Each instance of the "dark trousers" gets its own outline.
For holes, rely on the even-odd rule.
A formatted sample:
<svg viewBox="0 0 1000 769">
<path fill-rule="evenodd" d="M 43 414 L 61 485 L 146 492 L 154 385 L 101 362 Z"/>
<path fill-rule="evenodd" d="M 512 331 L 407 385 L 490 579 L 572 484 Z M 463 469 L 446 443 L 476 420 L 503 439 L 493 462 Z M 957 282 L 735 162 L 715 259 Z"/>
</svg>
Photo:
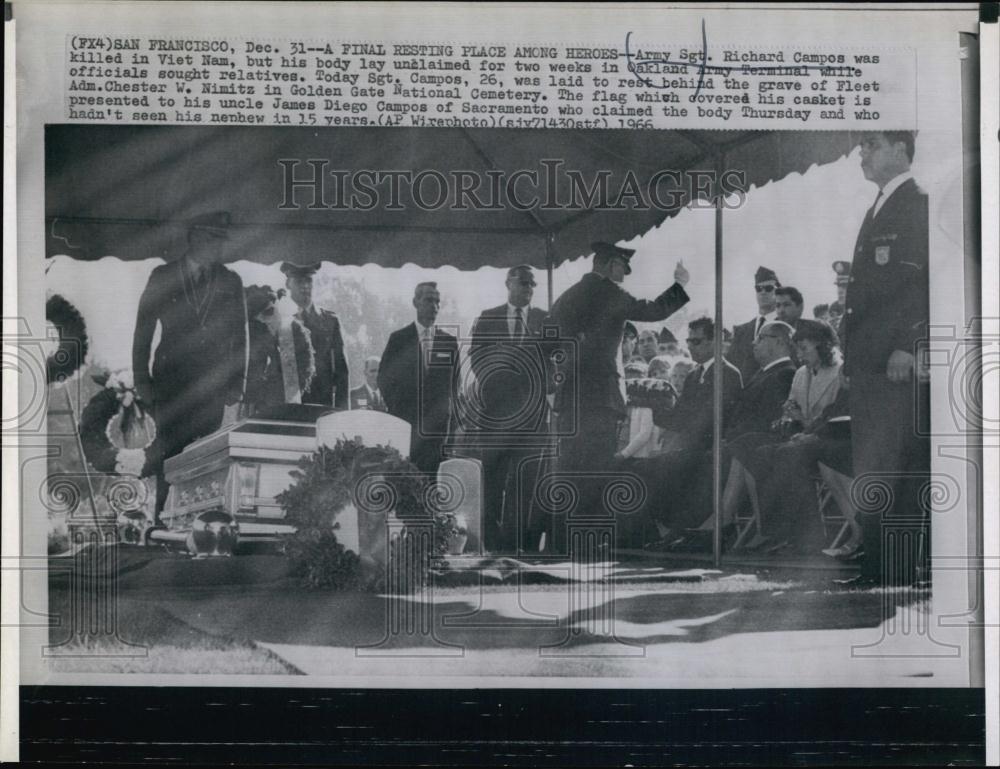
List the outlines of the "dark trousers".
<svg viewBox="0 0 1000 769">
<path fill-rule="evenodd" d="M 713 476 L 712 451 L 701 445 L 691 444 L 642 461 L 645 466 L 644 473 L 649 485 L 649 500 L 648 509 L 651 517 L 665 527 L 672 529 L 695 528 L 711 514 L 711 487 Z"/>
<path fill-rule="evenodd" d="M 544 453 L 541 449 L 509 447 L 483 449 L 482 454 L 484 489 L 484 516 L 483 525 L 484 547 L 491 553 L 514 554 L 520 552 L 536 552 L 544 521 L 539 521 L 537 516 L 532 516 L 535 487 Z"/>
<path fill-rule="evenodd" d="M 854 477 L 852 499 L 857 505 L 865 555 L 862 565 L 862 575 L 892 585 L 910 584 L 915 578 L 921 561 L 928 556 L 929 512 L 921 500 L 929 479 L 930 460 L 929 417 L 926 409 L 915 409 L 918 394 L 923 404 L 929 403 L 927 383 L 892 383 L 883 375 L 852 371 L 850 379 L 851 436 Z"/>
<path fill-rule="evenodd" d="M 818 461 L 822 454 L 822 442 L 816 435 L 801 435 L 793 440 L 759 447 L 756 451 L 757 459 L 748 466 L 756 481 L 761 515 L 761 532 L 768 537 L 822 547 L 823 529 L 819 515 L 814 477 L 818 474 Z"/>
<path fill-rule="evenodd" d="M 611 479 L 607 477 L 594 479 L 586 477 L 614 471 L 614 456 L 616 452 L 618 424 L 623 415 L 614 409 L 603 407 L 581 407 L 575 433 L 560 439 L 560 452 L 557 464 L 557 474 L 572 486 L 576 495 L 576 505 L 565 514 L 561 512 L 551 516 L 552 547 L 547 549 L 551 552 L 567 552 L 567 515 L 577 518 L 590 518 L 606 516 L 607 512 L 604 507 L 604 488 Z M 570 430 L 564 423 L 561 428 L 565 433 Z"/>
<path fill-rule="evenodd" d="M 154 420 L 157 426 L 157 435 L 152 448 L 155 454 L 156 494 L 155 518 L 157 523 L 164 508 L 170 487 L 165 478 L 163 464 L 165 460 L 181 453 L 190 443 L 215 431 L 221 427 L 225 405 L 222 400 L 200 403 L 187 403 L 175 397 L 166 398 L 158 394 L 153 409 Z"/>
</svg>

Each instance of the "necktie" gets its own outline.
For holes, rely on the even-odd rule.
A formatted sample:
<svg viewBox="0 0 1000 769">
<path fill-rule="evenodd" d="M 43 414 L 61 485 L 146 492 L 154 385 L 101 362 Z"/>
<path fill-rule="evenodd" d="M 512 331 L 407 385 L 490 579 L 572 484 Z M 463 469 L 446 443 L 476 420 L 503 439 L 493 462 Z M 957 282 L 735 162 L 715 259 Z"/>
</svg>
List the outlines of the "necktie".
<svg viewBox="0 0 1000 769">
<path fill-rule="evenodd" d="M 704 364 L 699 364 L 696 369 L 698 373 L 698 380 L 699 384 L 704 384 L 704 379 L 706 371 Z"/>
<path fill-rule="evenodd" d="M 421 348 L 421 358 L 423 367 L 426 369 L 429 362 L 430 353 L 433 341 L 433 329 L 429 327 L 422 331 Z"/>
<path fill-rule="evenodd" d="M 521 340 L 524 336 L 524 324 L 522 307 L 515 307 L 514 329 L 514 333 L 513 335 L 515 340 Z"/>
</svg>

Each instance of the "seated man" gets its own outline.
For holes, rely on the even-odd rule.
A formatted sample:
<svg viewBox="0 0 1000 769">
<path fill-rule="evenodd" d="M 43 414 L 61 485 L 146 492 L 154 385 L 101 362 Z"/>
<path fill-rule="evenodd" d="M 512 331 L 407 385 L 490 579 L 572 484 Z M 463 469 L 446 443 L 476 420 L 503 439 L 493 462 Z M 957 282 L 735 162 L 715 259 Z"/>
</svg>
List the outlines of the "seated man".
<svg viewBox="0 0 1000 769">
<path fill-rule="evenodd" d="M 772 425 L 780 421 L 795 373 L 795 367 L 791 360 L 793 329 L 781 320 L 764 323 L 753 343 L 753 355 L 758 368 L 740 394 L 725 425 L 726 446 L 722 466 L 728 470 L 723 496 L 723 524 L 731 523 L 745 487 L 751 495 L 755 494 L 754 475 L 746 469 L 756 457 L 758 447 L 780 441 L 780 436 L 772 430 Z M 715 526 L 713 513 L 698 527 L 708 531 Z"/>
<path fill-rule="evenodd" d="M 663 431 L 663 454 L 646 460 L 643 475 L 647 479 L 650 501 L 649 510 L 662 538 L 667 538 L 671 529 L 679 529 L 700 521 L 700 517 L 691 521 L 690 513 L 694 508 L 701 514 L 700 505 L 693 504 L 692 493 L 705 473 L 711 478 L 711 454 L 714 418 L 714 376 L 713 372 L 715 324 L 707 317 L 690 322 L 687 342 L 692 359 L 697 365 L 688 375 L 674 409 L 660 420 Z M 729 412 L 741 389 L 741 379 L 738 369 L 723 359 L 723 414 Z"/>
</svg>

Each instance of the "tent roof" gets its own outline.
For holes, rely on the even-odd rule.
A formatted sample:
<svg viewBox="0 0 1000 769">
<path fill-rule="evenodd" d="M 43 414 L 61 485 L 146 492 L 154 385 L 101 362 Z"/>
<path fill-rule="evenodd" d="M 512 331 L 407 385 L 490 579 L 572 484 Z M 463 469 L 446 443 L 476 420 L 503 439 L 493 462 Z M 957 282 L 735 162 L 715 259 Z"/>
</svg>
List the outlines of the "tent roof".
<svg viewBox="0 0 1000 769">
<path fill-rule="evenodd" d="M 690 189 L 676 188 L 668 176 L 657 188 L 662 202 L 671 206 L 636 206 L 630 197 L 616 211 L 569 204 L 571 184 L 566 172 L 577 172 L 589 187 L 600 172 L 606 174 L 612 202 L 632 175 L 643 192 L 657 171 L 712 170 L 717 152 L 726 151 L 725 168 L 745 172 L 747 184 L 759 186 L 849 154 L 861 137 L 847 132 L 810 132 L 412 128 L 343 128 L 51 125 L 46 128 L 46 253 L 90 260 L 112 255 L 124 259 L 175 258 L 184 252 L 185 220 L 211 210 L 229 210 L 233 224 L 224 259 L 261 262 L 326 260 L 345 265 L 375 263 L 386 267 L 450 265 L 462 269 L 529 263 L 546 267 L 546 239 L 551 235 L 554 264 L 590 253 L 591 240 L 625 241 L 656 226 L 691 202 Z M 404 182 L 398 202 L 390 200 L 388 181 L 378 185 L 378 204 L 370 209 L 314 206 L 311 189 L 297 188 L 295 208 L 282 208 L 287 173 L 278 160 L 299 161 L 293 172 L 298 179 L 312 177 L 310 160 L 325 161 L 324 203 L 338 205 L 338 183 L 330 171 L 435 171 L 445 175 L 451 195 L 445 204 L 432 209 L 418 207 Z M 496 206 L 488 172 L 503 172 L 505 181 L 518 170 L 539 172 L 537 187 L 522 179 L 516 189 L 523 200 L 535 189 L 544 197 L 544 162 L 549 160 L 557 186 L 556 205 L 519 210 L 503 197 Z M 476 194 L 491 208 L 454 210 L 457 171 L 476 173 L 481 182 Z M 431 174 L 422 182 L 424 200 L 433 203 L 440 187 Z"/>
</svg>

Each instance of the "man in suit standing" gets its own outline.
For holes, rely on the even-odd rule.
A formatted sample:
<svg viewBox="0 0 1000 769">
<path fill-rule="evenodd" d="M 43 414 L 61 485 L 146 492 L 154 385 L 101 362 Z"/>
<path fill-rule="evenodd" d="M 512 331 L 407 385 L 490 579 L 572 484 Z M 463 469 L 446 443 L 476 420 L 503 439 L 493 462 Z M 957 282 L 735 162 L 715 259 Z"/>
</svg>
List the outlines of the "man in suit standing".
<svg viewBox="0 0 1000 769">
<path fill-rule="evenodd" d="M 227 211 L 202 215 L 189 222 L 187 251 L 181 259 L 154 268 L 140 299 L 132 347 L 133 374 L 138 398 L 151 407 L 157 429 L 156 441 L 157 491 L 156 516 L 162 511 L 169 487 L 162 474 L 162 461 L 180 453 L 189 443 L 220 428 L 226 407 L 239 403 L 245 386 L 247 345 L 247 323 L 244 292 L 240 277 L 220 263 L 230 219 Z M 162 328 L 158 346 L 151 350 L 157 323 Z"/>
<path fill-rule="evenodd" d="M 386 411 L 385 403 L 378 386 L 378 374 L 381 360 L 376 356 L 369 356 L 364 363 L 364 371 L 365 383 L 350 391 L 350 410 L 365 410 Z"/>
<path fill-rule="evenodd" d="M 926 511 L 921 509 L 920 488 L 926 483 L 930 465 L 928 409 L 916 407 L 929 397 L 926 365 L 918 357 L 917 343 L 926 337 L 929 319 L 928 240 L 928 199 L 909 172 L 916 147 L 913 133 L 904 130 L 868 134 L 862 142 L 861 165 L 865 178 L 877 185 L 879 192 L 864 219 L 857 238 L 846 293 L 845 314 L 841 323 L 845 373 L 849 380 L 852 452 L 856 487 L 852 495 L 859 499 L 888 498 L 885 508 L 860 515 L 864 553 L 858 584 L 909 584 L 917 578 L 917 559 L 926 555 L 928 547 L 916 547 L 926 536 Z M 894 541 L 896 549 L 890 561 L 883 563 L 885 546 Z M 885 537 L 885 529 L 893 526 L 892 538 Z M 905 552 L 907 538 L 913 549 Z"/>
<path fill-rule="evenodd" d="M 758 316 L 752 320 L 734 327 L 733 338 L 729 353 L 730 360 L 740 371 L 744 381 L 748 381 L 759 367 L 753 354 L 753 342 L 760 329 L 765 323 L 776 319 L 776 311 L 775 290 L 781 286 L 777 276 L 770 268 L 759 266 L 755 274 L 755 288 L 758 307 Z"/>
<path fill-rule="evenodd" d="M 340 323 L 335 312 L 314 306 L 312 297 L 313 277 L 320 268 L 320 262 L 302 265 L 286 262 L 281 265 L 281 270 L 286 276 L 286 285 L 290 297 L 299 308 L 296 317 L 309 331 L 314 350 L 316 371 L 309 388 L 302 393 L 302 403 L 332 406 L 338 409 L 348 408 L 349 375 Z"/>
<path fill-rule="evenodd" d="M 553 389 L 545 348 L 539 344 L 548 313 L 531 305 L 536 282 L 531 266 L 522 265 L 509 269 L 506 277 L 507 301 L 502 305 L 483 311 L 474 324 L 471 337 L 470 362 L 477 381 L 478 397 L 473 428 L 482 451 L 485 492 L 484 544 L 488 551 L 514 553 L 520 548 L 527 550 L 536 550 L 538 530 L 528 531 L 530 522 L 529 512 L 541 456 L 545 454 L 549 442 L 547 394 Z"/>
<path fill-rule="evenodd" d="M 442 448 L 450 430 L 451 407 L 458 362 L 458 346 L 456 338 L 436 327 L 435 323 L 440 307 L 440 295 L 435 282 L 423 282 L 416 286 L 413 301 L 417 321 L 391 333 L 379 365 L 378 384 L 389 413 L 411 423 L 410 459 L 422 472 L 435 474 L 442 459 Z"/>
</svg>

